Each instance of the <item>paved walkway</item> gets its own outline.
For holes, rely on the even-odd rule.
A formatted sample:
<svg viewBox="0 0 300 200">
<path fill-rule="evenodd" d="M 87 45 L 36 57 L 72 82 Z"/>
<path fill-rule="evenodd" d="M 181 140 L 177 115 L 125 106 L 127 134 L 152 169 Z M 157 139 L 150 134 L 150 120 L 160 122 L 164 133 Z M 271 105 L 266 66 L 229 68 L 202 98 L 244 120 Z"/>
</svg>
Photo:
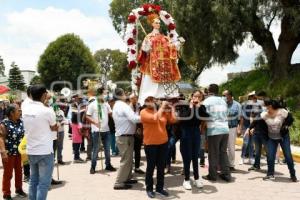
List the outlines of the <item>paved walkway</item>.
<svg viewBox="0 0 300 200">
<path fill-rule="evenodd" d="M 300 200 L 300 183 L 290 183 L 288 170 L 286 165 L 276 165 L 277 176 L 275 181 L 263 181 L 262 178 L 265 174 L 266 166 L 264 161 L 263 172 L 253 172 L 249 173 L 247 170 L 250 165 L 236 165 L 238 171 L 233 174 L 234 179 L 234 183 L 226 183 L 221 180 L 215 183 L 204 181 L 204 189 L 197 189 L 195 188 L 191 191 L 186 191 L 182 188 L 183 176 L 181 175 L 182 165 L 179 152 L 177 156 L 178 161 L 174 166 L 170 175 L 167 175 L 165 179 L 165 185 L 170 194 L 169 199 L 186 199 L 191 200 L 195 199 L 216 200 L 252 200 L 279 199 Z M 123 191 L 117 191 L 113 190 L 113 186 L 117 172 L 108 172 L 100 170 L 100 161 L 98 161 L 97 169 L 97 173 L 93 175 L 89 175 L 90 162 L 82 164 L 74 164 L 71 162 L 72 158 L 72 147 L 70 139 L 65 138 L 64 161 L 68 162 L 68 165 L 59 166 L 60 180 L 64 180 L 64 184 L 56 187 L 52 187 L 48 194 L 48 200 L 106 200 L 110 199 L 135 200 L 140 200 L 147 199 L 145 191 L 144 176 L 135 176 L 140 181 L 131 190 Z M 112 161 L 113 166 L 118 167 L 120 158 L 113 156 Z M 207 167 L 199 169 L 201 174 L 207 174 Z M 145 170 L 146 164 L 143 156 L 141 169 Z M 299 177 L 300 167 L 299 163 L 295 166 Z M 240 152 L 239 149 L 236 153 L 238 164 Z M 25 182 L 24 191 L 28 192 L 28 186 Z M 3 171 L 0 164 L 0 172 L 2 180 Z M 55 167 L 54 178 L 57 179 L 57 171 Z M 85 153 L 80 156 L 85 159 Z M 158 200 L 163 198 L 157 195 Z"/>
</svg>

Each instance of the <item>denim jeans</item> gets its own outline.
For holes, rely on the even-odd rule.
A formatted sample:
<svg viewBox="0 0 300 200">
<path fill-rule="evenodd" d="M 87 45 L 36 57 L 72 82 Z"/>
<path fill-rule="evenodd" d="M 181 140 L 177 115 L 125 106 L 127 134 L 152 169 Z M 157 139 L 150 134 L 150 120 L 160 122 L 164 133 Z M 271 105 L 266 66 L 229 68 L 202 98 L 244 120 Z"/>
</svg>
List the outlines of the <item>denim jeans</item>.
<svg viewBox="0 0 300 200">
<path fill-rule="evenodd" d="M 176 144 L 179 139 L 177 138 L 174 135 L 170 136 L 170 137 L 168 141 L 168 149 L 167 158 L 166 165 L 170 166 L 171 164 L 171 160 L 173 156 L 174 152 L 175 150 L 176 152 Z"/>
<path fill-rule="evenodd" d="M 46 155 L 29 155 L 30 171 L 29 195 L 29 200 L 46 200 L 49 187 L 51 183 L 52 175 L 54 164 L 54 156 L 53 154 L 50 154 Z"/>
<path fill-rule="evenodd" d="M 98 153 L 99 149 L 99 137 L 100 133 L 98 132 L 92 132 L 91 135 L 92 150 L 91 153 L 92 154 L 91 157 L 91 168 L 94 169 L 96 168 L 97 160 Z"/>
<path fill-rule="evenodd" d="M 260 161 L 261 157 L 262 145 L 264 145 L 266 152 L 267 150 L 267 142 L 268 138 L 263 133 L 255 132 L 253 136 L 254 141 L 255 145 L 255 162 L 253 166 L 257 168 L 260 168 Z"/>
<path fill-rule="evenodd" d="M 167 154 L 167 149 L 168 147 L 166 142 L 165 144 L 157 145 L 145 145 L 144 149 L 145 151 L 147 163 L 146 174 L 145 182 L 146 184 L 146 191 L 153 191 L 153 175 L 155 167 L 157 168 L 157 178 L 156 191 L 161 191 L 164 187 L 164 171 Z"/>
<path fill-rule="evenodd" d="M 100 132 L 100 138 L 104 148 L 105 163 L 106 167 L 110 166 L 111 164 L 110 152 L 111 136 L 110 132 L 109 131 L 107 132 Z M 100 142 L 99 143 L 100 145 Z"/>
<path fill-rule="evenodd" d="M 57 145 L 57 159 L 58 161 L 62 161 L 63 160 L 62 157 L 63 144 L 64 138 L 64 131 L 60 132 L 58 132 Z"/>
<path fill-rule="evenodd" d="M 278 140 L 275 140 L 270 138 L 267 143 L 267 147 L 268 151 L 267 150 L 268 156 L 267 155 L 268 170 L 267 175 L 274 175 L 275 161 L 278 144 L 280 144 L 281 147 L 291 176 L 295 176 L 294 162 L 293 159 L 291 152 L 290 143 L 290 139 L 289 134 L 285 134 L 282 139 Z"/>
<path fill-rule="evenodd" d="M 189 180 L 190 178 L 190 165 L 192 161 L 193 167 L 194 179 L 197 180 L 199 179 L 199 172 L 198 165 L 199 167 L 198 161 L 200 149 L 201 137 L 200 132 L 200 128 L 196 126 L 197 127 L 189 126 L 182 126 L 181 129 L 182 134 L 180 140 L 181 146 L 181 152 L 183 160 L 185 180 Z"/>
<path fill-rule="evenodd" d="M 241 156 L 242 158 L 246 158 L 247 154 L 250 159 L 254 158 L 254 151 L 253 140 L 253 136 L 251 136 L 248 134 L 244 134 L 243 141 L 242 152 Z"/>
<path fill-rule="evenodd" d="M 119 154 L 119 151 L 116 144 L 116 138 L 115 133 L 111 133 L 111 149 L 113 154 Z"/>
<path fill-rule="evenodd" d="M 92 142 L 92 157 L 91 168 L 94 169 L 96 168 L 98 152 L 99 152 L 100 142 L 102 142 L 104 149 L 105 160 L 105 164 L 106 166 L 110 166 L 111 165 L 110 160 L 110 132 L 92 132 L 91 136 Z"/>
</svg>

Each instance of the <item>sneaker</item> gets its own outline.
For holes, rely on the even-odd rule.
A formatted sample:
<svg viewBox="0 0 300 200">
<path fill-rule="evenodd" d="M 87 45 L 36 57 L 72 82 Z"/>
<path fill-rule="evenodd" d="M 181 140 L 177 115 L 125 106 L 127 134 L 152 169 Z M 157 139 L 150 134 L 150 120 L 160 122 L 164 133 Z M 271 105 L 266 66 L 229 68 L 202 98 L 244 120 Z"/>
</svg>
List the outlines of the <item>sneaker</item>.
<svg viewBox="0 0 300 200">
<path fill-rule="evenodd" d="M 274 175 L 268 175 L 264 177 L 263 176 L 263 180 L 267 181 L 268 180 L 275 180 L 275 179 Z"/>
<path fill-rule="evenodd" d="M 116 169 L 111 165 L 107 166 L 106 166 L 105 170 L 110 171 L 116 171 Z"/>
<path fill-rule="evenodd" d="M 166 197 L 170 196 L 169 195 L 169 193 L 165 190 L 161 189 L 163 190 L 156 190 L 156 192 Z"/>
<path fill-rule="evenodd" d="M 4 195 L 3 198 L 3 200 L 12 200 L 12 199 L 11 195 Z"/>
<path fill-rule="evenodd" d="M 148 197 L 151 198 L 155 198 L 155 193 L 152 191 L 146 191 Z"/>
<path fill-rule="evenodd" d="M 145 174 L 145 172 L 139 168 L 136 168 L 134 171 L 135 173 L 140 174 Z"/>
<path fill-rule="evenodd" d="M 248 171 L 256 171 L 260 170 L 260 167 L 257 167 L 253 166 L 249 168 L 248 167 Z"/>
<path fill-rule="evenodd" d="M 194 184 L 197 188 L 202 189 L 203 187 L 203 183 L 200 179 L 199 177 L 199 179 L 194 181 Z"/>
<path fill-rule="evenodd" d="M 298 181 L 296 176 L 294 175 L 295 176 L 291 176 L 292 183 L 293 182 L 297 182 Z"/>
<path fill-rule="evenodd" d="M 249 161 L 251 165 L 254 165 L 255 161 L 254 159 L 250 159 Z"/>
<path fill-rule="evenodd" d="M 239 162 L 239 165 L 241 165 L 245 164 L 245 159 L 241 159 Z"/>
<path fill-rule="evenodd" d="M 17 190 L 16 193 L 18 197 L 24 198 L 28 196 L 23 190 Z"/>
<path fill-rule="evenodd" d="M 192 188 L 190 181 L 191 180 L 184 180 L 183 184 L 183 188 L 186 190 L 191 190 Z"/>
</svg>

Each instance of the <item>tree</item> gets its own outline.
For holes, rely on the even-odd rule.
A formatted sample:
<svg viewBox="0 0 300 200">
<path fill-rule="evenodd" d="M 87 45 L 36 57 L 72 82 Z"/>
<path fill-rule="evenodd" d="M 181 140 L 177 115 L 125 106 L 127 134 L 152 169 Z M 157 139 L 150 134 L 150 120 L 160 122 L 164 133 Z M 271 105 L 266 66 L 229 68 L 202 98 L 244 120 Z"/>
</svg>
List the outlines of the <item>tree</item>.
<svg viewBox="0 0 300 200">
<path fill-rule="evenodd" d="M 44 52 L 41 56 L 38 65 L 38 71 L 41 77 L 41 81 L 49 88 L 54 81 L 67 81 L 72 82 L 73 88 L 77 89 L 77 85 L 78 77 L 83 74 L 96 73 L 97 71 L 97 65 L 89 49 L 83 42 L 79 37 L 73 34 L 68 34 L 61 36 L 54 41 L 50 43 Z M 54 90 L 60 90 L 65 86 L 62 84 L 54 84 Z"/>
<path fill-rule="evenodd" d="M 4 74 L 5 72 L 5 66 L 2 58 L 1 57 L 0 55 L 0 75 L 5 76 Z"/>
<path fill-rule="evenodd" d="M 296 67 L 300 67 L 300 63 L 296 64 L 291 64 L 291 59 L 294 52 L 300 42 L 300 0 L 238 0 L 234 1 L 226 0 L 222 1 L 176 0 L 170 1 L 154 1 L 157 2 L 162 2 L 169 10 L 174 11 L 174 17 L 177 23 L 177 30 L 186 40 L 183 51 L 183 58 L 187 65 L 192 67 L 196 72 L 192 74 L 194 80 L 199 76 L 203 69 L 208 68 L 214 64 L 225 64 L 234 62 L 238 57 L 238 47 L 249 37 L 261 47 L 267 59 L 268 66 L 273 80 L 280 79 L 287 76 L 288 73 Z M 111 15 L 115 28 L 119 33 L 123 31 L 127 20 L 126 16 L 132 7 L 123 7 L 122 0 L 114 0 L 111 4 Z M 281 31 L 277 47 L 273 38 L 270 28 L 275 21 L 281 24 Z M 143 3 L 142 0 L 137 2 Z"/>
<path fill-rule="evenodd" d="M 94 55 L 95 60 L 98 64 L 100 72 L 105 76 L 106 81 L 109 79 L 113 81 L 113 82 L 120 81 L 129 81 L 131 76 L 130 73 L 129 68 L 128 70 L 127 65 L 126 54 L 118 50 L 104 49 L 102 49 L 97 51 Z"/>
<path fill-rule="evenodd" d="M 30 84 L 31 85 L 42 84 L 41 77 L 38 75 L 36 75 L 31 79 Z"/>
<path fill-rule="evenodd" d="M 9 75 L 8 82 L 9 80 L 9 85 L 8 85 L 11 90 L 19 90 L 24 91 L 25 89 L 25 85 L 24 78 L 19 68 L 15 63 L 16 62 L 12 62 L 11 67 L 11 69 L 9 71 Z"/>
<path fill-rule="evenodd" d="M 208 67 L 214 63 L 226 64 L 235 61 L 238 57 L 238 47 L 249 37 L 259 45 L 261 46 L 263 51 L 266 56 L 271 75 L 273 80 L 279 79 L 286 76 L 293 67 L 300 64 L 292 65 L 291 62 L 292 55 L 300 41 L 300 2 L 297 0 L 279 0 L 275 1 L 271 0 L 263 0 L 211 1 L 204 1 L 190 0 L 187 6 L 185 0 L 176 0 L 176 11 L 175 15 L 180 33 L 185 36 L 187 43 L 184 49 L 185 59 L 197 64 L 200 72 L 203 68 Z M 274 21 L 280 22 L 281 26 L 281 31 L 277 48 L 270 29 Z"/>
</svg>

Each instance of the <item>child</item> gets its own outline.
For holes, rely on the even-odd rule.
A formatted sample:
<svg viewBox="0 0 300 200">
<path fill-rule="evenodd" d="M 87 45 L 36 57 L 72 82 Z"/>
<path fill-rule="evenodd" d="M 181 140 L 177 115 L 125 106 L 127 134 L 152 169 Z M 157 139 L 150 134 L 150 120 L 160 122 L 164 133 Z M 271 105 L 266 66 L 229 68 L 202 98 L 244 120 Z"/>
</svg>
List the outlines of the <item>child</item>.
<svg viewBox="0 0 300 200">
<path fill-rule="evenodd" d="M 80 131 L 81 125 L 78 118 L 79 117 L 75 112 L 72 116 L 71 122 L 72 122 L 71 126 L 72 134 L 72 141 L 74 157 L 74 163 L 83 163 L 84 161 L 84 160 L 80 158 L 80 146 L 82 142 L 82 136 Z"/>
</svg>

